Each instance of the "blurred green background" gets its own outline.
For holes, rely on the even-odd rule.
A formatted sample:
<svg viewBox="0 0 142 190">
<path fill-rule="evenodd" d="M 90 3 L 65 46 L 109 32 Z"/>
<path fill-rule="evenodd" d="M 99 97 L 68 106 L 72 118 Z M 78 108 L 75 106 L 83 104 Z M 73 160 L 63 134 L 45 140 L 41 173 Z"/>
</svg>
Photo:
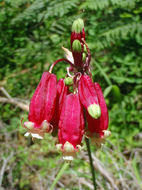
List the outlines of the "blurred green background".
<svg viewBox="0 0 142 190">
<path fill-rule="evenodd" d="M 142 0 L 0 0 L 0 189 L 11 190 L 44 190 L 49 189 L 62 165 L 63 161 L 60 154 L 56 151 L 54 145 L 57 141 L 56 137 L 52 137 L 47 135 L 45 140 L 33 142 L 23 136 L 25 131 L 21 126 L 21 118 L 27 119 L 27 111 L 22 106 L 28 103 L 39 81 L 43 71 L 47 71 L 49 67 L 56 59 L 63 58 L 64 54 L 61 47 L 70 48 L 70 40 L 71 26 L 73 21 L 78 18 L 82 18 L 85 23 L 86 41 L 92 53 L 92 66 L 93 79 L 101 84 L 106 100 L 108 106 L 110 122 L 109 127 L 112 133 L 105 145 L 99 150 L 92 146 L 92 150 L 96 165 L 95 164 L 98 189 L 113 190 L 137 190 L 142 189 L 142 83 Z M 86 153 L 86 148 L 84 145 L 84 149 L 73 162 L 56 185 L 55 189 L 87 190 L 92 188 L 91 175 Z M 66 73 L 66 63 L 59 63 L 54 69 L 58 79 L 64 77 Z M 23 103 L 20 107 L 18 103 Z"/>
</svg>

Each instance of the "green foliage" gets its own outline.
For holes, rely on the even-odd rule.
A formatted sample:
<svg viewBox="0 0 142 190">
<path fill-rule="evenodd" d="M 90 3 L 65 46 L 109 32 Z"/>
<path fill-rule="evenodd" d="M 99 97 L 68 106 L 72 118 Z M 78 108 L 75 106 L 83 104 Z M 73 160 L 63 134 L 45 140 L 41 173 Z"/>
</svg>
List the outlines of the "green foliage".
<svg viewBox="0 0 142 190">
<path fill-rule="evenodd" d="M 72 22 L 76 19 L 81 17 L 85 22 L 86 40 L 92 54 L 92 71 L 94 81 L 98 81 L 101 85 L 105 95 L 109 111 L 110 123 L 109 127 L 112 132 L 110 139 L 111 144 L 106 144 L 112 151 L 105 150 L 97 152 L 97 156 L 118 180 L 121 174 L 124 179 L 131 180 L 131 176 L 120 169 L 117 173 L 116 162 L 120 168 L 125 168 L 133 172 L 136 181 L 141 187 L 140 172 L 140 161 L 139 157 L 133 157 L 133 151 L 138 148 L 141 149 L 141 141 L 135 137 L 142 131 L 142 28 L 142 2 L 139 0 L 87 0 L 83 1 L 79 0 L 11 0 L 0 0 L 0 86 L 4 87 L 12 97 L 28 100 L 30 99 L 38 83 L 43 71 L 48 70 L 49 66 L 57 59 L 63 57 L 62 46 L 70 49 L 70 35 Z M 4 103 L 0 103 L 0 120 L 5 123 L 0 140 L 2 144 L 0 152 L 5 156 L 11 151 L 16 152 L 10 164 L 13 166 L 12 173 L 7 176 L 8 170 L 6 171 L 3 186 L 10 189 L 34 189 L 33 184 L 40 183 L 41 179 L 46 179 L 45 185 L 51 186 L 53 179 L 49 177 L 60 170 L 60 155 L 53 148 L 57 139 L 47 136 L 45 141 L 33 143 L 23 137 L 24 129 L 20 127 L 20 121 L 22 117 L 26 118 L 28 114 L 13 105 Z M 92 177 L 88 173 L 88 163 L 82 160 L 76 159 L 72 165 L 65 174 L 72 181 L 66 185 L 70 188 L 75 183 L 74 189 L 78 189 L 78 185 L 76 181 L 76 176 L 85 179 L 89 181 Z M 58 79 L 65 77 L 66 69 L 66 64 L 61 62 L 53 70 L 57 75 Z M 106 181 L 97 173 L 104 189 L 108 189 Z M 8 186 L 10 175 L 13 175 L 13 186 Z M 127 168 L 131 161 L 132 170 Z M 0 97 L 5 95 L 0 91 Z M 130 155 L 122 154 L 128 151 Z M 83 189 L 90 189 L 84 185 Z M 73 179 L 69 176 L 75 176 Z"/>
<path fill-rule="evenodd" d="M 90 9 L 91 12 L 96 14 L 95 16 L 91 17 L 92 18 L 88 21 L 91 22 L 92 28 L 88 29 L 89 35 L 94 35 L 95 37 L 95 42 L 92 47 L 99 50 L 114 45 L 120 41 L 124 40 L 128 40 L 131 38 L 135 38 L 138 44 L 142 43 L 141 39 L 142 31 L 142 23 L 140 17 L 141 11 L 142 9 L 140 1 L 134 0 L 127 1 L 123 0 L 116 1 L 116 0 L 109 1 L 99 0 L 101 1 L 95 0 L 97 1 L 88 0 L 83 3 L 80 7 L 81 9 L 83 8 L 86 10 Z M 100 13 L 101 15 L 101 22 L 99 21 L 98 23 L 98 19 L 100 19 Z M 108 9 L 106 8 L 109 7 Z"/>
<path fill-rule="evenodd" d="M 97 9 L 103 10 L 104 10 L 104 9 L 109 7 L 110 8 L 114 7 L 117 8 L 134 8 L 137 2 L 141 1 L 139 0 L 86 0 L 83 4 L 82 2 L 81 8 L 88 8 L 94 10 L 99 10 Z"/>
</svg>

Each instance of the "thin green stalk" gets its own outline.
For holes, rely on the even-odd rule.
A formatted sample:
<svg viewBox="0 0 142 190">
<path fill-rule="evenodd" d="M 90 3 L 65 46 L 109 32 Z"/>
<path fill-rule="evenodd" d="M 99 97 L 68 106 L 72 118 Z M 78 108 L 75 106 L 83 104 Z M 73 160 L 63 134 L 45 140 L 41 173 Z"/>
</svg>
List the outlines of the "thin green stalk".
<svg viewBox="0 0 142 190">
<path fill-rule="evenodd" d="M 94 190 L 97 190 L 97 186 L 96 181 L 95 171 L 93 166 L 93 162 L 92 158 L 91 153 L 90 143 L 88 138 L 85 138 L 87 149 L 90 163 L 90 167 L 92 175 L 92 179 L 94 188 Z"/>
<path fill-rule="evenodd" d="M 97 190 L 96 178 L 95 174 L 95 170 L 93 166 L 93 162 L 91 153 L 90 142 L 88 138 L 86 136 L 85 138 L 86 143 L 88 154 L 88 155 L 90 163 L 90 167 L 92 175 L 92 179 L 94 188 L 94 190 Z M 87 125 L 86 112 L 84 108 L 84 113 L 85 125 L 86 129 L 87 127 Z"/>
<path fill-rule="evenodd" d="M 55 186 L 63 174 L 66 169 L 68 168 L 69 164 L 69 163 L 64 162 L 61 169 L 60 170 L 56 177 L 49 190 L 53 190 Z"/>
</svg>

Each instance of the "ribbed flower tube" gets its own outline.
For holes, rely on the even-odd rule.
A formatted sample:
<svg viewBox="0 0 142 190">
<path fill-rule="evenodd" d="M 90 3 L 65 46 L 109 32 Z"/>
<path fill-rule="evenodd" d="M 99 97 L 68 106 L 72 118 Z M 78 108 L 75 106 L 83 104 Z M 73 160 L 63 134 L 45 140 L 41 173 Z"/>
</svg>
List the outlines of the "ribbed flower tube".
<svg viewBox="0 0 142 190">
<path fill-rule="evenodd" d="M 48 72 L 44 72 L 40 81 L 39 85 L 38 85 L 32 98 L 31 97 L 29 113 L 28 117 L 29 121 L 24 123 L 24 127 L 28 129 L 28 133 L 26 133 L 26 137 L 27 136 L 31 133 L 32 136 L 36 138 L 43 138 L 45 132 L 49 132 L 51 129 L 51 127 L 50 122 L 53 116 L 55 109 L 56 98 L 57 90 L 57 80 L 55 75 Z"/>
<path fill-rule="evenodd" d="M 60 79 L 57 84 L 57 90 L 56 105 L 54 115 L 51 122 L 54 127 L 58 127 L 59 119 L 63 103 L 65 98 L 68 93 L 68 87 L 65 85 L 64 80 L 65 79 Z"/>
<path fill-rule="evenodd" d="M 81 147 L 80 144 L 81 143 L 84 132 L 84 121 L 82 109 L 79 99 L 78 94 L 74 94 L 70 93 L 72 94 L 67 95 L 64 102 L 61 113 L 59 123 L 59 129 L 58 133 L 59 143 L 61 144 L 56 145 L 58 149 L 62 151 L 63 153 L 63 158 L 66 160 L 72 160 L 76 153 L 77 152 L 79 151 Z"/>
<path fill-rule="evenodd" d="M 98 97 L 96 91 L 94 87 L 94 85 L 91 79 L 88 75 L 82 75 L 79 81 L 78 88 L 79 97 L 82 104 L 88 112 L 92 118 L 98 119 L 101 115 L 101 110 L 99 104 Z"/>
<path fill-rule="evenodd" d="M 105 138 L 106 137 L 111 134 L 109 133 L 111 132 L 107 131 L 109 120 L 107 106 L 101 89 L 100 85 L 98 83 L 94 83 L 94 87 L 96 91 L 99 102 L 99 103 L 101 110 L 101 115 L 99 119 L 96 119 L 92 118 L 87 112 L 87 117 L 88 127 L 89 135 L 87 136 L 93 137 L 95 143 L 99 146 L 104 142 Z"/>
</svg>

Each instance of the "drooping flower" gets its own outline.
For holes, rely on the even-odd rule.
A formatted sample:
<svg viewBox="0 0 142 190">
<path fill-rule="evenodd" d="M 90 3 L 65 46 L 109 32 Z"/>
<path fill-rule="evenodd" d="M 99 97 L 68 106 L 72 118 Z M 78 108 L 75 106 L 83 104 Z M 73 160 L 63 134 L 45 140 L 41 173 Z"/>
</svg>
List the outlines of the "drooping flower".
<svg viewBox="0 0 142 190">
<path fill-rule="evenodd" d="M 59 129 L 58 133 L 59 141 L 60 144 L 56 145 L 58 149 L 62 151 L 63 153 L 63 158 L 66 160 L 72 160 L 76 153 L 77 152 L 81 149 L 80 143 L 81 143 L 84 132 L 84 121 L 82 109 L 79 99 L 78 94 L 74 94 L 70 93 L 72 94 L 67 95 L 64 102 L 61 113 L 59 123 Z"/>
<path fill-rule="evenodd" d="M 30 134 L 31 134 L 33 138 L 37 138 L 42 139 L 44 135 L 44 133 L 47 133 L 51 131 L 52 129 L 50 122 L 53 116 L 55 108 L 56 93 L 57 89 L 56 84 L 57 82 L 56 77 L 55 75 L 48 72 L 44 72 L 41 79 L 39 84 L 31 100 L 29 112 L 28 119 L 30 121 L 24 122 L 24 127 L 27 128 L 28 132 L 24 135 L 27 136 Z"/>
<path fill-rule="evenodd" d="M 94 83 L 94 87 L 96 91 L 99 102 L 99 103 L 101 110 L 101 115 L 99 119 L 95 119 L 91 117 L 87 112 L 86 114 L 87 116 L 88 130 L 89 131 L 88 136 L 92 138 L 96 145 L 99 147 L 105 142 L 105 138 L 110 135 L 110 131 L 107 131 L 108 126 L 109 122 L 108 112 L 106 103 L 100 86 L 98 83 Z"/>
<path fill-rule="evenodd" d="M 57 93 L 56 102 L 55 111 L 51 122 L 54 127 L 58 127 L 59 118 L 61 113 L 62 106 L 65 98 L 68 93 L 68 88 L 65 84 L 64 79 L 60 79 L 57 84 Z"/>
<path fill-rule="evenodd" d="M 94 119 L 98 119 L 101 115 L 101 111 L 99 103 L 98 98 L 96 91 L 94 87 L 94 85 L 91 79 L 88 75 L 82 75 L 79 81 L 78 88 L 79 97 L 82 104 L 87 110 L 91 117 L 96 118 Z"/>
<path fill-rule="evenodd" d="M 99 147 L 105 141 L 105 137 L 111 133 L 107 131 L 108 125 L 108 113 L 107 108 L 100 85 L 92 82 L 92 75 L 90 70 L 91 54 L 86 42 L 85 41 L 85 33 L 83 20 L 77 19 L 73 24 L 72 28 L 71 39 L 71 51 L 63 47 L 65 54 L 66 58 L 62 58 L 55 61 L 51 66 L 48 72 L 44 72 L 40 82 L 31 100 L 30 106 L 29 117 L 28 116 L 29 121 L 24 123 L 24 127 L 29 131 L 26 134 L 27 137 L 31 132 L 32 137 L 36 137 L 42 139 L 45 133 L 51 132 L 53 127 L 55 137 L 58 131 L 59 144 L 56 145 L 58 149 L 63 153 L 63 158 L 66 160 L 72 160 L 76 154 L 81 148 L 81 144 L 84 133 L 84 115 L 88 123 L 86 127 L 88 131 L 87 136 L 94 140 L 95 144 Z M 56 76 L 53 74 L 51 74 L 53 69 L 56 64 L 64 61 L 71 65 L 65 69 L 67 69 L 66 79 L 60 79 L 57 84 Z"/>
</svg>

